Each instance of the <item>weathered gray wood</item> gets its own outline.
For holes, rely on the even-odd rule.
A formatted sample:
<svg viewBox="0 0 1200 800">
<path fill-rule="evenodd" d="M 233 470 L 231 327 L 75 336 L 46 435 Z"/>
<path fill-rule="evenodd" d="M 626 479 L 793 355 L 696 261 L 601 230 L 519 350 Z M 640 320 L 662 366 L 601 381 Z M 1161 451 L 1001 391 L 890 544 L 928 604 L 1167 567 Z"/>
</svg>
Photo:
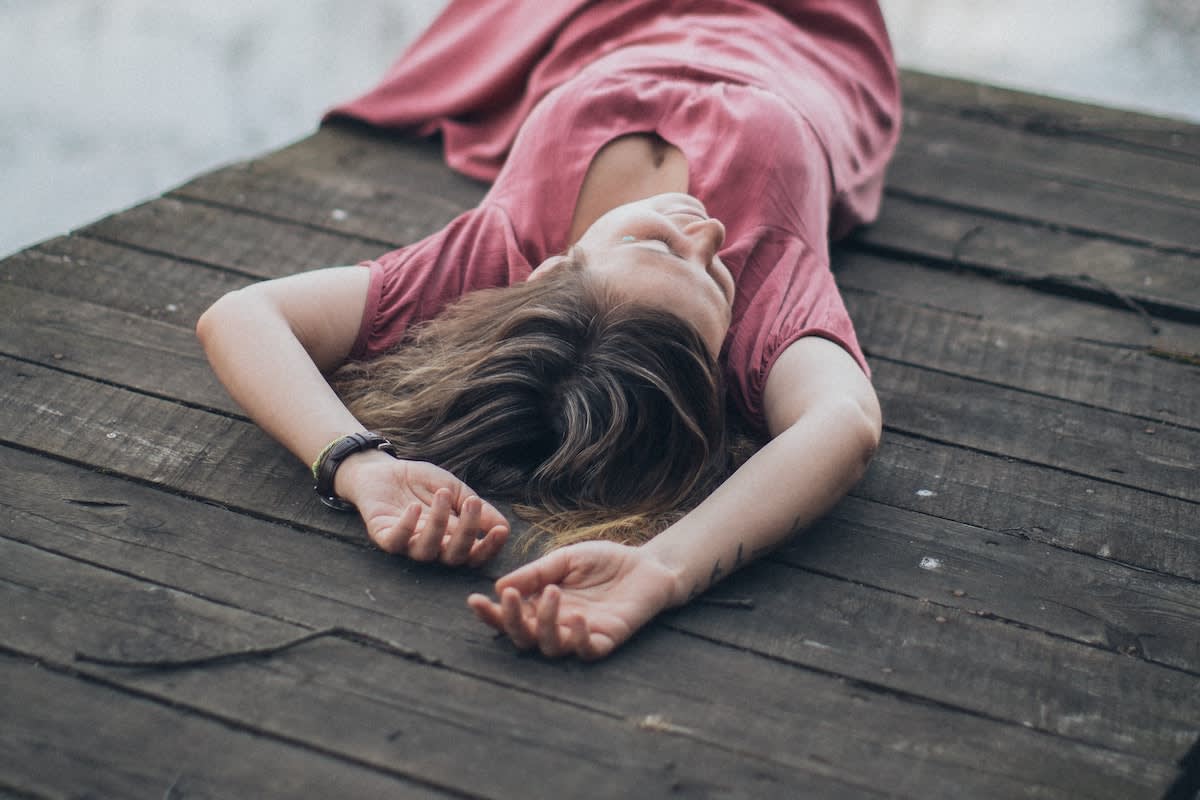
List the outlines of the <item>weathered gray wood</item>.
<svg viewBox="0 0 1200 800">
<path fill-rule="evenodd" d="M 194 494 L 204 494 L 241 509 L 271 508 L 273 516 L 306 524 L 331 525 L 314 495 L 304 490 L 305 471 L 253 425 L 54 372 L 35 365 L 0 359 L 0 394 L 22 427 L 0 434 L 6 441 L 75 459 Z M 923 509 L 957 508 L 949 518 L 993 528 L 1026 527 L 1035 538 L 1060 541 L 1062 523 L 1070 541 L 1084 551 L 1144 567 L 1187 577 L 1197 577 L 1199 535 L 1188 522 L 1195 506 L 1156 492 L 1134 491 L 1122 484 L 1089 482 L 1071 474 L 955 448 L 897 437 L 895 451 L 885 447 L 863 487 L 864 496 L 903 507 L 919 502 Z M 925 412 L 921 395 L 912 395 L 910 416 L 918 420 Z M 997 514 L 1014 524 L 997 525 L 978 521 L 981 515 Z M 348 536 L 357 526 L 341 516 L 335 528 Z M 1148 537 L 1131 536 L 1141 525 L 1158 532 Z M 984 435 L 954 428 L 955 435 L 967 437 Z M 1104 525 L 1075 527 L 1081 522 L 1104 520 Z M 932 449 L 932 469 L 921 453 Z M 957 466 L 965 461 L 974 465 L 967 473 Z M 884 474 L 883 480 L 870 480 L 872 474 Z M 934 491 L 934 496 L 917 495 L 918 491 Z M 992 505 L 1004 497 L 1000 510 Z M 1131 508 L 1139 515 L 1127 520 Z M 1115 507 L 1106 499 L 1119 498 Z"/>
<path fill-rule="evenodd" d="M 1190 427 L 1200 424 L 1200 368 L 1168 361 L 1137 350 L 1116 348 L 1049 335 L 1021 327 L 968 317 L 962 314 L 911 305 L 888 296 L 848 291 L 845 298 L 861 342 L 874 358 L 883 358 L 1149 419 Z"/>
<path fill-rule="evenodd" d="M 224 797 L 375 796 L 438 797 L 453 796 L 320 753 L 289 746 L 192 714 L 46 668 L 32 661 L 0 652 L 0 686 L 4 686 L 4 724 L 0 726 L 0 771 L 6 784 L 23 794 L 59 797 Z"/>
<path fill-rule="evenodd" d="M 97 390 L 89 386 L 88 406 L 63 392 L 48 412 L 42 409 L 36 390 L 39 368 L 22 364 L 9 383 L 19 391 L 9 391 L 10 402 L 28 422 L 22 433 L 30 441 L 43 442 L 46 449 L 75 452 L 90 445 L 87 457 L 100 465 L 241 508 L 272 509 L 271 514 L 318 527 L 327 525 L 312 495 L 305 489 L 300 467 L 289 476 L 269 454 L 270 443 L 247 423 L 220 417 L 211 436 L 202 432 L 209 414 L 191 408 L 153 409 L 161 400 L 143 396 L 126 397 L 112 389 L 112 400 L 97 402 Z M 934 697 L 957 690 L 953 703 L 986 703 L 986 713 L 1011 719 L 1013 714 L 1024 713 L 1020 721 L 1029 721 L 1030 712 L 1012 704 L 1012 692 L 1020 692 L 1021 680 L 1010 676 L 1012 686 L 989 685 L 994 694 L 981 698 L 979 685 L 947 687 L 932 679 L 926 668 L 909 664 L 909 679 L 926 682 L 919 689 L 905 685 L 905 690 Z M 870 613 L 892 616 L 908 625 L 921 625 L 922 609 L 909 600 L 880 592 L 880 607 Z M 156 441 L 135 435 L 117 445 L 127 432 L 110 429 L 105 416 L 118 410 L 118 419 L 160 420 L 150 427 L 172 432 Z M 1038 653 L 1014 648 L 1013 659 L 1028 658 L 1031 663 L 1050 663 L 1062 658 L 1092 660 L 1098 651 Z M 870 630 L 871 640 L 854 640 L 855 648 L 874 652 L 896 632 L 886 625 Z M 816 581 L 819 589 L 831 596 L 826 602 L 835 607 L 846 584 Z M 849 674 L 856 674 L 863 652 L 838 651 Z M 355 526 L 343 517 L 332 528 L 348 535 Z M 1024 648 L 1059 647 L 1050 642 L 1020 640 Z M 981 657 L 982 650 L 943 656 L 971 660 Z M 822 620 L 833 631 L 846 622 L 836 616 Z M 776 631 L 769 631 L 762 645 L 771 655 Z M 973 617 L 960 622 L 982 637 L 973 627 L 985 622 Z M 1151 691 L 1157 695 L 1170 695 L 1176 691 L 1156 684 Z M 1054 717 L 1076 713 L 1067 709 L 1056 709 Z M 59 376 L 54 383 L 62 390 L 68 382 Z M 1160 731 L 1159 736 L 1177 737 L 1183 734 Z M 1020 675 L 1019 660 L 1012 665 L 1013 674 Z M 1119 672 L 1124 660 L 1110 665 Z M 800 658 L 797 652 L 788 651 L 787 658 Z M 1112 746 L 1110 738 L 1096 740 Z M 1168 743 L 1159 737 L 1157 747 Z"/>
<path fill-rule="evenodd" d="M 457 215 L 477 205 L 487 187 L 448 170 L 437 157 L 437 143 L 398 138 L 339 125 L 324 128 L 309 139 L 251 162 L 201 176 L 169 193 L 171 197 L 197 199 L 336 232 L 355 234 L 376 241 L 407 244 L 440 229 Z"/>
<path fill-rule="evenodd" d="M 983 120 L 995 125 L 1024 131 L 1032 135 L 1100 142 L 1122 149 L 1138 152 L 1150 152 L 1190 162 L 1200 161 L 1200 127 L 1180 120 L 1065 100 L 903 69 L 902 84 L 906 107 L 956 114 L 965 118 Z"/>
<path fill-rule="evenodd" d="M 953 267 L 971 269 L 1004 281 L 1028 284 L 1043 291 L 1082 294 L 1116 307 L 1135 301 L 1160 316 L 1195 321 L 1200 314 L 1200 290 L 1196 276 L 1200 271 L 1200 257 L 1118 242 L 1048 226 L 1042 222 L 1007 218 L 898 193 L 887 197 L 877 221 L 853 234 L 850 247 L 866 245 L 891 257 L 923 259 Z"/>
<path fill-rule="evenodd" d="M 998 532 L 1008 532 L 1069 550 L 1200 581 L 1200 535 L 1195 524 L 1196 504 L 1042 466 L 937 443 L 889 430 L 863 482 L 853 490 L 857 496 Z"/>
<path fill-rule="evenodd" d="M 101 305 L 162 322 L 193 328 L 201 313 L 221 295 L 249 284 L 252 279 L 222 271 L 81 237 L 65 237 L 48 241 L 0 262 L 0 285 L 28 287 L 69 299 Z"/>
<path fill-rule="evenodd" d="M 1061 469 L 1194 502 L 1200 501 L 1200 482 L 1197 477 L 1200 429 L 1177 427 L 996 386 L 928 370 L 914 368 L 883 359 L 875 359 L 872 376 L 882 404 L 887 426 L 902 432 Z M 1183 383 L 1182 390 L 1190 386 L 1200 390 L 1200 378 Z"/>
<path fill-rule="evenodd" d="M 867 682 L 857 685 L 753 656 L 744 650 L 723 650 L 655 624 L 616 659 L 581 671 L 509 655 L 507 648 L 496 647 L 462 608 L 462 595 L 479 584 L 467 575 L 423 568 L 322 537 L 312 536 L 27 454 L 14 453 L 14 484 L 0 487 L 0 511 L 7 533 L 97 565 L 139 564 L 143 579 L 169 582 L 191 594 L 313 627 L 340 624 L 395 642 L 453 670 L 588 707 L 633 725 L 651 714 L 663 715 L 676 737 L 734 745 L 758 757 L 820 772 L 825 768 L 901 795 L 1002 796 L 1032 791 L 1042 796 L 1119 796 L 1130 784 L 1161 785 L 1173 770 L 985 718 L 906 700 Z M 329 723 L 354 751 L 366 754 L 380 747 L 380 733 L 398 729 L 386 719 L 397 691 L 420 691 L 425 682 L 399 676 L 411 668 L 394 660 L 358 659 L 352 669 L 354 697 L 337 695 L 348 708 L 313 714 L 311 704 L 283 703 L 297 712 L 268 722 L 295 731 L 310 731 L 315 721 L 358 720 L 345 728 Z M 141 688 L 189 699 L 239 691 L 197 672 L 131 678 Z M 314 665 L 300 670 L 306 681 L 345 683 L 339 673 L 310 658 L 316 643 L 287 655 Z M 235 681 L 261 693 L 277 683 L 267 676 Z M 244 704 L 251 709 L 268 705 L 259 698 Z M 296 673 L 273 658 L 270 667 Z M 928 754 L 914 763 L 912 752 Z"/>
<path fill-rule="evenodd" d="M 1180 251 L 1193 255 L 1200 255 L 1200 208 L 1185 206 L 1174 201 L 1138 195 L 1059 176 L 1037 176 L 1014 171 L 1002 165 L 955 159 L 936 150 L 928 151 L 915 147 L 903 149 L 888 167 L 888 194 L 972 209 L 1019 220 L 1029 220 L 1128 243 Z"/>
<path fill-rule="evenodd" d="M 783 562 L 841 579 L 928 600 L 931 606 L 1002 618 L 1040 631 L 1184 669 L 1200 676 L 1200 582 L 1129 569 L 1106 560 L 1083 557 L 1010 532 L 997 532 L 851 497 L 847 499 L 827 518 L 775 554 Z"/>
<path fill-rule="evenodd" d="M 235 414 L 242 413 L 215 378 L 191 329 L 80 301 L 9 285 L 0 295 L 0 351 L 94 379 L 111 382 L 159 396 Z"/>
<path fill-rule="evenodd" d="M 361 237 L 338 234 L 287 221 L 263 219 L 246 213 L 172 198 L 159 198 L 95 223 L 86 229 L 86 234 L 109 242 L 134 246 L 152 252 L 231 270 L 243 276 L 266 279 L 319 267 L 352 264 L 374 257 L 395 246 L 384 242 L 365 242 Z"/>
<path fill-rule="evenodd" d="M 981 280 L 980 276 L 968 271 L 931 268 L 908 261 L 889 259 L 866 253 L 834 249 L 835 276 L 846 293 L 868 293 L 983 320 L 1031 329 L 1047 334 L 1128 349 L 1145 349 L 1151 353 L 1176 354 L 1181 360 L 1194 362 L 1200 351 L 1200 326 L 1156 318 L 1151 320 L 1131 310 L 1103 306 L 1003 281 Z"/>
<path fill-rule="evenodd" d="M 957 110 L 946 111 L 910 106 L 904 112 L 902 145 L 898 157 L 903 157 L 912 149 L 956 160 L 984 163 L 996 163 L 1031 176 L 1059 177 L 1121 192 L 1166 200 L 1193 207 L 1200 205 L 1200 162 L 1171 155 L 1136 151 L 1126 147 L 1115 151 L 1110 144 L 1071 137 L 1036 134 L 1023 127 L 1016 129 L 987 120 L 964 116 Z"/>
<path fill-rule="evenodd" d="M 310 631 L 160 586 L 109 572 L 0 538 L 0 599 L 13 612 L 0 622 L 0 641 L 13 650 L 144 690 L 177 707 L 192 707 L 243 726 L 423 783 L 470 795 L 517 794 L 527 783 L 530 768 L 546 774 L 539 784 L 555 796 L 627 796 L 641 788 L 653 794 L 666 793 L 679 778 L 663 764 L 680 763 L 686 783 L 707 794 L 724 784 L 745 787 L 755 793 L 769 786 L 813 786 L 818 794 L 831 797 L 849 789 L 868 795 L 867 786 L 850 787 L 759 759 L 748 760 L 693 739 L 684 748 L 678 738 L 657 736 L 622 719 L 510 689 L 500 682 L 463 675 L 394 653 L 349 642 L 307 645 L 302 652 L 319 654 L 292 668 L 293 654 L 280 654 L 263 663 L 195 669 L 189 674 L 148 675 L 72 662 L 74 653 L 139 660 L 176 659 L 284 642 Z M 547 720 L 555 720 L 559 733 L 550 743 L 542 737 Z"/>
</svg>

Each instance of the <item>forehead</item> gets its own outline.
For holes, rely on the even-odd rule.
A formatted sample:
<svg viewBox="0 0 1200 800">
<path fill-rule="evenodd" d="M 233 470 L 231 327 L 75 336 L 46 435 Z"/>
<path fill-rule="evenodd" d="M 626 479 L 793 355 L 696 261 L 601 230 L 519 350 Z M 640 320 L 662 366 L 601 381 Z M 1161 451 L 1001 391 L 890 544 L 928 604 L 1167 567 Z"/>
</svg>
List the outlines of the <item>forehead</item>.
<svg viewBox="0 0 1200 800">
<path fill-rule="evenodd" d="M 724 336 L 725 323 L 722 305 L 716 301 L 710 279 L 700 270 L 689 268 L 664 252 L 650 246 L 627 245 L 599 253 L 589 253 L 586 262 L 588 271 L 617 297 L 667 311 L 691 324 L 708 343 L 719 343 Z"/>
</svg>

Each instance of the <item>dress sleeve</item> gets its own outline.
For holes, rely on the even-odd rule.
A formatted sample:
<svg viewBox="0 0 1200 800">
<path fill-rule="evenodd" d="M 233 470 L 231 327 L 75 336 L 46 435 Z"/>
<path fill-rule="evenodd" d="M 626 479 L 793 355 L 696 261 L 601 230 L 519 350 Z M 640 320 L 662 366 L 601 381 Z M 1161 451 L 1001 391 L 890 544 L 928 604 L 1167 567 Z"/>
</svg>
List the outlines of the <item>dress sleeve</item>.
<svg viewBox="0 0 1200 800">
<path fill-rule="evenodd" d="M 753 424 L 765 429 L 763 399 L 767 378 L 777 359 L 792 343 L 804 337 L 817 336 L 831 340 L 846 350 L 869 376 L 870 372 L 851 320 L 829 267 L 824 248 L 813 248 L 793 234 L 766 228 L 755 237 L 754 250 L 747 254 L 746 269 L 762 274 L 762 284 L 741 316 L 726 354 L 726 377 L 733 400 Z"/>
<path fill-rule="evenodd" d="M 361 265 L 372 271 L 360 329 L 350 355 L 351 359 L 367 359 L 379 355 L 400 341 L 411 327 L 434 317 L 450 304 L 470 291 L 510 285 L 528 279 L 531 267 L 518 246 L 508 217 L 498 205 L 487 204 L 462 214 L 440 231 L 414 244 L 392 251 Z"/>
</svg>

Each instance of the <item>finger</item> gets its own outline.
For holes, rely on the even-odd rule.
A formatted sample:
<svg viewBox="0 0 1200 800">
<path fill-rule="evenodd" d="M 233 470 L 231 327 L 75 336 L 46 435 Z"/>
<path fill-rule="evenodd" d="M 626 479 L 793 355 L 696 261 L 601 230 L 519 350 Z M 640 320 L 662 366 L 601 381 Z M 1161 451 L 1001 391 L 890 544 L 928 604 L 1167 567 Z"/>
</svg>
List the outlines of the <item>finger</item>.
<svg viewBox="0 0 1200 800">
<path fill-rule="evenodd" d="M 467 603 L 479 620 L 501 632 L 505 632 L 501 606 L 485 595 L 478 593 L 473 593 L 467 597 Z"/>
<path fill-rule="evenodd" d="M 564 615 L 560 622 L 566 630 L 563 646 L 565 651 L 581 655 L 582 649 L 586 647 L 587 633 L 586 623 L 580 614 L 575 614 Z"/>
<path fill-rule="evenodd" d="M 603 634 L 595 633 L 589 635 L 585 646 L 581 649 L 576 651 L 579 657 L 583 660 L 596 660 L 604 657 L 611 653 L 617 643 L 612 638 Z"/>
<path fill-rule="evenodd" d="M 482 502 L 477 496 L 470 496 L 463 502 L 457 526 L 447 536 L 442 548 L 442 561 L 449 565 L 460 565 L 466 562 L 477 536 L 480 524 L 480 517 L 482 509 Z"/>
<path fill-rule="evenodd" d="M 410 558 L 420 561 L 429 561 L 438 557 L 450 515 L 450 491 L 443 488 L 435 492 L 431 508 L 425 520 L 423 528 L 410 538 L 408 546 L 408 554 Z"/>
<path fill-rule="evenodd" d="M 536 632 L 540 651 L 547 657 L 557 657 L 563 654 L 563 644 L 559 633 L 558 614 L 561 597 L 561 592 L 557 586 L 551 585 L 543 593 L 537 606 L 537 625 Z"/>
<path fill-rule="evenodd" d="M 492 527 L 484 537 L 476 541 L 472 546 L 467 564 L 472 567 L 480 566 L 495 556 L 500 550 L 508 539 L 511 530 L 506 523 Z"/>
<path fill-rule="evenodd" d="M 515 646 L 521 649 L 528 649 L 534 645 L 535 639 L 527 627 L 523 615 L 523 605 L 520 593 L 511 588 L 501 592 L 501 602 L 503 629 Z"/>
<path fill-rule="evenodd" d="M 421 506 L 417 501 L 408 505 L 400 517 L 396 518 L 394 522 L 386 522 L 381 526 L 370 532 L 370 537 L 378 547 L 386 552 L 393 554 L 403 553 L 406 549 L 411 536 L 420 517 Z"/>
<path fill-rule="evenodd" d="M 509 523 L 505 516 L 490 503 L 483 501 L 481 512 L 481 523 L 480 527 L 483 529 L 490 529 L 499 526 L 509 527 Z"/>
<path fill-rule="evenodd" d="M 570 570 L 571 562 L 570 554 L 564 549 L 554 551 L 500 578 L 496 585 L 498 592 L 512 587 L 524 595 L 532 595 L 549 585 L 561 583 Z"/>
</svg>

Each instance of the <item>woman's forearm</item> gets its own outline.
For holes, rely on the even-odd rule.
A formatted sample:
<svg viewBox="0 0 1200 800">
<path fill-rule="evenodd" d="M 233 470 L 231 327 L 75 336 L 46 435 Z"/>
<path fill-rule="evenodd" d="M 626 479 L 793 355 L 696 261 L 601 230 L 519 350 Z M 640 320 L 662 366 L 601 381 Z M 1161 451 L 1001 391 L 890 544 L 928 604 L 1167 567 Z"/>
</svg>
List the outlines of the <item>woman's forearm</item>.
<svg viewBox="0 0 1200 800">
<path fill-rule="evenodd" d="M 831 402 L 813 408 L 759 451 L 697 508 L 641 548 L 666 566 L 673 576 L 672 605 L 685 603 L 730 573 L 768 551 L 830 510 L 860 479 L 878 441 L 878 424 L 854 402 Z"/>
<path fill-rule="evenodd" d="M 336 274 L 339 270 L 328 270 L 283 281 L 257 285 L 223 297 L 201 317 L 196 329 L 213 369 L 231 396 L 257 424 L 305 463 L 311 463 L 333 438 L 363 429 L 326 382 L 320 367 L 330 368 L 348 353 L 361 313 L 361 293 L 352 285 L 364 270 Z M 348 320 L 338 321 L 338 309 Z"/>
</svg>

